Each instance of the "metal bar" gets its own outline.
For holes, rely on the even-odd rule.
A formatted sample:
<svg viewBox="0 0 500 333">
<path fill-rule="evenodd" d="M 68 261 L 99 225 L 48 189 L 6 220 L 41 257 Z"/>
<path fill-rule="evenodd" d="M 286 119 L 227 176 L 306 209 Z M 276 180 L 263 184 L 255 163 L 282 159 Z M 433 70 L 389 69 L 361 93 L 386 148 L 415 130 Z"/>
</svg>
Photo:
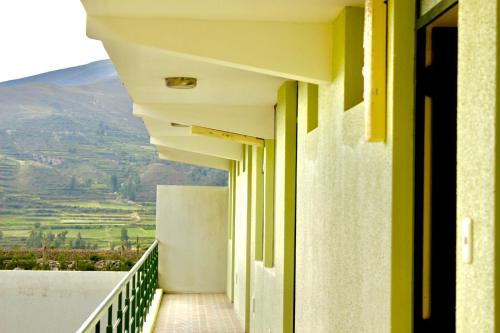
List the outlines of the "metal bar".
<svg viewBox="0 0 500 333">
<path fill-rule="evenodd" d="M 125 306 L 124 310 L 125 314 L 125 325 L 124 330 L 127 332 L 129 332 L 130 328 L 130 280 L 126 285 L 126 291 Z"/>
<path fill-rule="evenodd" d="M 136 293 L 136 275 L 134 275 L 132 279 L 132 297 L 131 316 L 131 322 L 132 320 L 131 327 L 131 332 L 133 332 L 135 333 L 136 323 L 136 304 L 137 300 Z"/>
<path fill-rule="evenodd" d="M 100 325 L 100 320 L 103 315 L 110 305 L 112 305 L 126 284 L 130 281 L 131 277 L 135 278 L 136 274 L 144 265 L 149 256 L 156 252 L 157 252 L 158 241 L 156 240 L 143 255 L 139 260 L 127 274 L 122 279 L 85 321 L 82 325 L 77 331 L 77 333 L 81 333 L 90 332 L 93 328 L 99 333 Z M 135 311 L 134 306 L 132 306 L 132 311 Z M 134 297 L 136 295 L 133 293 Z"/>
<path fill-rule="evenodd" d="M 108 308 L 108 317 L 106 329 L 106 333 L 113 333 L 113 307 L 111 304 Z"/>
<path fill-rule="evenodd" d="M 122 333 L 123 331 L 123 314 L 122 303 L 123 299 L 122 298 L 122 292 L 120 292 L 118 296 L 118 301 L 117 318 L 116 333 Z"/>
</svg>

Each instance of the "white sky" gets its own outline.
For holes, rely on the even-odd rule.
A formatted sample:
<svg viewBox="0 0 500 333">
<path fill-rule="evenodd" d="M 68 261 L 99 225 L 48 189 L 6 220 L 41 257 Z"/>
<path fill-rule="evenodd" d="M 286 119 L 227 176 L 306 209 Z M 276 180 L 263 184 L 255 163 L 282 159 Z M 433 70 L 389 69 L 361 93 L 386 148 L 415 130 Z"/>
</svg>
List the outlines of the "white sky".
<svg viewBox="0 0 500 333">
<path fill-rule="evenodd" d="M 109 58 L 102 45 L 99 41 L 88 39 L 85 34 L 86 24 L 86 13 L 79 0 L 0 0 L 0 82 L 33 75 L 53 70 L 85 64 L 93 61 Z"/>
</svg>

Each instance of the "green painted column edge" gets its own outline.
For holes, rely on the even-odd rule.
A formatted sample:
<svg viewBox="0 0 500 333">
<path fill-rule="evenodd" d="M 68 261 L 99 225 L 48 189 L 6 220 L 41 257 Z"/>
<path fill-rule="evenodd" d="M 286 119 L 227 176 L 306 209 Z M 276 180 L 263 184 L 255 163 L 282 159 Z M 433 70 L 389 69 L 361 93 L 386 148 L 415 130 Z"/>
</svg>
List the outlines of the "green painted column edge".
<svg viewBox="0 0 500 333">
<path fill-rule="evenodd" d="M 344 68 L 344 111 L 346 111 L 363 101 L 364 83 L 364 78 L 362 73 L 364 60 L 363 57 L 364 52 L 363 48 L 364 16 L 364 9 L 359 7 L 345 7 L 345 27 L 344 31 L 345 35 Z"/>
<path fill-rule="evenodd" d="M 265 162 L 264 185 L 264 250 L 263 254 L 264 262 L 264 267 L 271 268 L 274 264 L 274 195 L 275 191 L 274 187 L 275 167 L 275 141 L 271 139 L 265 139 Z"/>
<path fill-rule="evenodd" d="M 500 168 L 500 89 L 498 88 L 500 85 L 500 2 L 497 0 L 497 17 L 496 22 L 497 26 L 496 43 L 496 53 L 497 57 L 496 62 L 496 83 L 497 87 L 496 92 L 497 92 L 496 99 L 496 113 L 495 118 L 496 124 L 495 133 L 496 131 L 495 150 L 495 170 L 497 170 L 495 174 L 495 210 L 494 214 L 495 222 L 494 238 L 495 254 L 494 252 L 495 273 L 494 282 L 496 287 L 495 291 L 494 309 L 495 307 L 494 321 L 495 333 L 500 333 L 500 172 L 497 172 Z"/>
<path fill-rule="evenodd" d="M 387 92 L 387 130 L 389 141 L 392 146 L 392 177 L 391 262 L 390 328 L 393 333 L 407 332 L 411 333 L 413 329 L 413 242 L 414 207 L 414 112 L 415 33 L 416 7 L 415 0 L 408 1 L 388 1 L 388 11 Z"/>
<path fill-rule="evenodd" d="M 255 219 L 255 238 L 254 242 L 255 246 L 255 261 L 263 261 L 263 241 L 264 199 L 264 184 L 263 161 L 263 147 L 256 147 L 255 150 L 256 168 L 254 172 L 256 179 L 256 191 L 255 195 L 256 200 Z"/>
<path fill-rule="evenodd" d="M 238 162 L 233 162 L 233 172 L 231 175 L 233 184 L 231 194 L 233 210 L 232 209 L 231 223 L 232 243 L 231 241 L 232 253 L 232 259 L 231 257 L 232 262 L 231 266 L 232 270 L 231 275 L 231 302 L 234 302 L 234 291 L 235 269 L 235 223 L 236 201 L 236 195 L 237 183 L 236 179 L 238 167 Z"/>
<path fill-rule="evenodd" d="M 283 333 L 292 333 L 294 330 L 295 284 L 295 231 L 296 209 L 296 169 L 297 147 L 297 105 L 298 83 L 295 81 L 288 81 L 283 84 L 278 94 L 278 104 L 277 119 L 281 118 L 280 112 L 284 112 L 285 147 L 284 182 L 284 188 L 275 191 L 284 191 L 284 252 L 283 265 L 284 269 L 283 274 Z"/>
<path fill-rule="evenodd" d="M 245 332 L 250 332 L 250 328 L 251 302 L 251 264 L 253 261 L 251 255 L 251 249 L 252 239 L 251 235 L 252 217 L 252 175 L 253 177 L 252 166 L 253 168 L 252 161 L 253 158 L 252 153 L 252 146 L 245 145 L 245 154 L 246 156 L 245 161 L 247 173 L 247 204 L 246 239 L 246 268 L 245 273 L 246 277 L 245 296 Z"/>
</svg>

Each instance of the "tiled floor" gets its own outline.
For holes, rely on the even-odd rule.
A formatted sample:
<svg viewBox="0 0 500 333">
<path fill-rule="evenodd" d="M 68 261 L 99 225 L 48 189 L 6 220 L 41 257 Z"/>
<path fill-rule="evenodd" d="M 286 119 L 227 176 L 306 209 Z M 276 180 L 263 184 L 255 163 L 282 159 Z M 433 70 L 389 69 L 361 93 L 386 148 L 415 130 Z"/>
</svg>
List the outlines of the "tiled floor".
<svg viewBox="0 0 500 333">
<path fill-rule="evenodd" d="M 165 294 L 162 300 L 160 310 L 158 314 L 156 325 L 155 332 L 182 333 L 243 333 L 238 320 L 231 304 L 225 294 Z"/>
</svg>

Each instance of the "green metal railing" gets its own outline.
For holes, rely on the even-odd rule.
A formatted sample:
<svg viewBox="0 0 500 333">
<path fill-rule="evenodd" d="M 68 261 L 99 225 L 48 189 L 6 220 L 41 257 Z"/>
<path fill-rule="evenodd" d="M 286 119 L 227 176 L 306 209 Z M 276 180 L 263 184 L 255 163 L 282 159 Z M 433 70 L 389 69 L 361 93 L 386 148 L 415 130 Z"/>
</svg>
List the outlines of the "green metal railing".
<svg viewBox="0 0 500 333">
<path fill-rule="evenodd" d="M 104 300 L 88 318 L 77 331 L 77 333 L 99 332 L 114 333 L 134 333 L 141 332 L 147 314 L 151 305 L 157 285 L 158 277 L 158 241 L 155 241 L 144 254 L 141 258 Z"/>
</svg>

